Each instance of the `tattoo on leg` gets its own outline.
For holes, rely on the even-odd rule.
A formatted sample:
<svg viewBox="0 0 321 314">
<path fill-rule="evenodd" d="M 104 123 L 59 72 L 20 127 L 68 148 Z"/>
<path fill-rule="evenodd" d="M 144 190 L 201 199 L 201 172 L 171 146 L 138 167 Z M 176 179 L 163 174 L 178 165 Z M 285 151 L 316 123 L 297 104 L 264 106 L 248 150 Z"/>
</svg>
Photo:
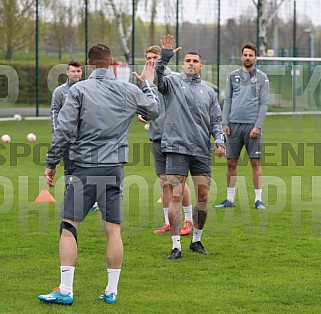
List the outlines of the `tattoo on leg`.
<svg viewBox="0 0 321 314">
<path fill-rule="evenodd" d="M 193 209 L 193 219 L 194 225 L 198 228 L 196 229 L 202 230 L 204 227 L 207 217 L 207 212 L 205 211 L 200 210 L 199 208 L 195 206 Z"/>
<path fill-rule="evenodd" d="M 168 214 L 169 220 L 171 228 L 171 231 L 172 235 L 180 235 L 182 222 L 182 214 L 180 209 L 177 213 L 176 211 L 170 212 Z"/>
<path fill-rule="evenodd" d="M 168 181 L 170 185 L 172 196 L 173 197 L 177 197 L 182 198 L 183 192 L 183 183 L 185 179 L 185 177 L 184 176 L 176 175 L 168 175 Z M 181 199 L 180 202 L 182 201 Z"/>
<path fill-rule="evenodd" d="M 168 175 L 168 177 L 167 178 L 169 183 L 173 186 L 177 186 L 181 184 L 183 182 L 184 178 L 183 176 L 177 175 Z"/>
</svg>

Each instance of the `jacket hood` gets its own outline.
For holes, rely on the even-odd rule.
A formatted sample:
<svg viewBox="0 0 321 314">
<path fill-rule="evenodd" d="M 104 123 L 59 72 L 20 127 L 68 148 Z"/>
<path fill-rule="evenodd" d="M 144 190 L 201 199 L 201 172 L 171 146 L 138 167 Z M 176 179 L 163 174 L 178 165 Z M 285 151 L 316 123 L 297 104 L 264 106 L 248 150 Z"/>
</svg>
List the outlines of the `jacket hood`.
<svg viewBox="0 0 321 314">
<path fill-rule="evenodd" d="M 95 78 L 104 78 L 114 80 L 116 79 L 115 75 L 112 69 L 108 68 L 97 68 L 91 73 L 89 77 L 90 79 Z"/>
</svg>

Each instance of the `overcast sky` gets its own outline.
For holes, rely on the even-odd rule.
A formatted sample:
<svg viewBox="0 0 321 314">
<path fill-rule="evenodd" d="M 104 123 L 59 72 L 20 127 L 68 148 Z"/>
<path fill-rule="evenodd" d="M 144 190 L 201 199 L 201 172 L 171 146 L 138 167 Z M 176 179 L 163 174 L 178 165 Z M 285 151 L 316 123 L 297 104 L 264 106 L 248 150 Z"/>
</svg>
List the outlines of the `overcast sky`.
<svg viewBox="0 0 321 314">
<path fill-rule="evenodd" d="M 280 17 L 286 20 L 293 19 L 294 11 L 294 1 L 296 1 L 296 5 L 297 23 L 304 22 L 311 20 L 314 25 L 321 25 L 321 0 L 285 0 L 282 4 L 278 12 L 279 12 Z M 181 5 L 180 6 L 183 10 L 180 15 L 180 21 L 183 16 L 183 21 L 189 21 L 193 23 L 201 22 L 210 23 L 217 22 L 217 16 L 218 0 L 180 0 Z M 221 0 L 221 24 L 224 24 L 230 18 L 237 19 L 239 15 L 256 16 L 256 7 L 252 0 Z M 163 9 L 164 5 L 161 0 L 157 10 L 157 22 L 164 22 L 164 11 Z M 148 15 L 144 9 L 142 1 L 138 13 L 139 16 Z M 175 6 L 176 1 L 173 0 L 174 6 Z M 274 0 L 279 3 L 281 0 Z M 200 5 L 196 5 L 198 1 Z"/>
</svg>

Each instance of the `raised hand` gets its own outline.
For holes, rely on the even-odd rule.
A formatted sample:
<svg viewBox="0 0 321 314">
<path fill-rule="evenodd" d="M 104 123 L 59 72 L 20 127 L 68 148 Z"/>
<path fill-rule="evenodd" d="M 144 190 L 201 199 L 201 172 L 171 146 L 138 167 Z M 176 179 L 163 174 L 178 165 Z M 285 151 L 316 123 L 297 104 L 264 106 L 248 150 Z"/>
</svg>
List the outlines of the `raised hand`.
<svg viewBox="0 0 321 314">
<path fill-rule="evenodd" d="M 173 53 L 174 54 L 175 54 L 183 48 L 180 47 L 176 47 L 178 48 L 174 49 L 173 48 L 174 37 L 170 34 L 163 36 L 163 39 L 160 39 L 160 44 L 161 48 L 168 49 L 168 50 L 173 49 Z"/>
<path fill-rule="evenodd" d="M 139 80 L 142 81 L 142 82 L 146 80 L 153 81 L 154 79 L 155 65 L 155 61 L 153 60 L 147 60 L 145 63 L 144 68 L 140 76 L 137 72 L 133 72 L 132 74 Z"/>
</svg>

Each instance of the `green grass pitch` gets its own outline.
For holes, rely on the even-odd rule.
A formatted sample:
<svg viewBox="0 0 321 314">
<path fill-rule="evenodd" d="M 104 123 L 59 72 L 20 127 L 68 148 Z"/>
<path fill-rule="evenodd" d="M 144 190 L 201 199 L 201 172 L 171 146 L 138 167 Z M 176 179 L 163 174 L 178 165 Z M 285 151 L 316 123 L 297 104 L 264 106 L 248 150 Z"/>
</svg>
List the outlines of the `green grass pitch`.
<svg viewBox="0 0 321 314">
<path fill-rule="evenodd" d="M 11 144 L 0 143 L 0 274 L 1 282 L 0 313 L 100 313 L 104 311 L 112 313 L 321 313 L 321 279 L 320 255 L 321 213 L 321 153 L 319 116 L 267 116 L 263 132 L 265 146 L 263 159 L 264 191 L 263 200 L 268 207 L 268 211 L 257 211 L 254 207 L 254 196 L 250 166 L 245 156 L 240 159 L 238 189 L 235 209 L 214 209 L 214 205 L 226 197 L 226 162 L 213 157 L 212 185 L 210 198 L 208 220 L 201 240 L 211 255 L 201 256 L 189 251 L 190 237 L 182 237 L 182 259 L 175 261 L 166 260 L 171 248 L 170 234 L 155 235 L 151 232 L 163 223 L 161 204 L 157 203 L 159 196 L 159 189 L 154 170 L 147 133 L 139 122 L 134 119 L 130 133 L 130 162 L 125 168 L 124 211 L 123 235 L 124 247 L 124 260 L 119 284 L 118 299 L 116 305 L 108 305 L 98 300 L 99 295 L 106 286 L 105 240 L 99 212 L 91 212 L 80 227 L 78 239 L 79 254 L 74 283 L 74 293 L 75 303 L 70 307 L 41 304 L 37 299 L 38 294 L 49 293 L 60 282 L 58 250 L 59 230 L 59 208 L 63 193 L 62 166 L 58 167 L 55 189 L 49 190 L 56 199 L 56 203 L 34 203 L 35 199 L 41 190 L 47 188 L 43 176 L 45 156 L 51 137 L 50 122 L 44 121 L 0 122 L 1 134 L 11 134 Z M 37 141 L 31 144 L 24 139 L 29 132 L 37 134 Z"/>
</svg>

